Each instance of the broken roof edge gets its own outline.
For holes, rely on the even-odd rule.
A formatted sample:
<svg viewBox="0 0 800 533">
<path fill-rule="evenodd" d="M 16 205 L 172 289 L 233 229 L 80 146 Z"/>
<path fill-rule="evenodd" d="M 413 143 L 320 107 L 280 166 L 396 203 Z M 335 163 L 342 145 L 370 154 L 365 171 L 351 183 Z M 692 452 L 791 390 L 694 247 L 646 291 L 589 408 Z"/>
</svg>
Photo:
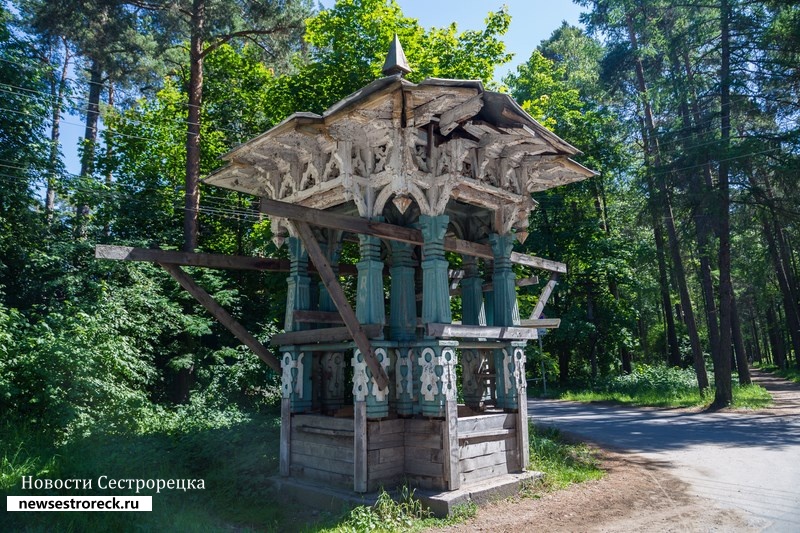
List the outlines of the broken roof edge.
<svg viewBox="0 0 800 533">
<path fill-rule="evenodd" d="M 321 122 L 324 116 L 311 112 L 294 112 L 276 125 L 264 132 L 244 142 L 239 144 L 218 158 L 225 161 L 230 161 L 234 155 L 245 150 L 264 139 L 282 131 L 288 129 L 288 125 L 293 123 L 300 119 L 307 119 L 313 122 Z"/>
<path fill-rule="evenodd" d="M 599 176 L 600 173 L 589 168 L 577 162 L 570 158 L 566 158 L 565 160 L 569 165 L 573 171 L 584 176 L 584 180 L 591 177 Z"/>
</svg>

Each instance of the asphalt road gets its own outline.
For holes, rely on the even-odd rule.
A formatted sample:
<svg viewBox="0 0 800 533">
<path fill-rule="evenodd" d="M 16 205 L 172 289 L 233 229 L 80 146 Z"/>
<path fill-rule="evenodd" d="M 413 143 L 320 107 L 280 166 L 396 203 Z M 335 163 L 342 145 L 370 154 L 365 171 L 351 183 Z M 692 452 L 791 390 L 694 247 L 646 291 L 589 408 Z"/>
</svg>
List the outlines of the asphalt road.
<svg viewBox="0 0 800 533">
<path fill-rule="evenodd" d="M 529 416 L 537 425 L 551 425 L 604 446 L 635 453 L 668 469 L 670 473 L 688 483 L 693 494 L 713 500 L 719 507 L 739 510 L 756 528 L 774 532 L 800 532 L 800 414 L 792 410 L 745 412 L 692 413 L 683 410 L 627 408 L 605 404 L 582 404 L 569 402 L 531 399 L 529 403 Z"/>
</svg>

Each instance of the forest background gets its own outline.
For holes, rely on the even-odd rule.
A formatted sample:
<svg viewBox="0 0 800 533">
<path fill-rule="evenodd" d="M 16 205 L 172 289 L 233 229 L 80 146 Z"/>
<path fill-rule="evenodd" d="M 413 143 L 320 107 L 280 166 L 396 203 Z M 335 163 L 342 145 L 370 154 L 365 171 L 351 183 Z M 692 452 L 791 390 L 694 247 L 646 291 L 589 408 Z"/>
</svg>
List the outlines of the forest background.
<svg viewBox="0 0 800 533">
<path fill-rule="evenodd" d="M 30 450 L 48 448 L 53 458 L 86 439 L 124 435 L 183 434 L 190 429 L 229 429 L 271 409 L 279 395 L 278 377 L 217 323 L 160 268 L 148 264 L 94 260 L 97 243 L 276 257 L 287 253 L 273 244 L 268 220 L 259 214 L 257 198 L 200 184 L 199 179 L 220 165 L 219 156 L 297 111 L 319 112 L 377 77 L 392 36 L 398 33 L 417 82 L 427 77 L 479 79 L 490 89 L 509 92 L 535 118 L 585 153 L 577 160 L 599 173 L 592 179 L 534 195 L 540 207 L 531 215 L 530 236 L 517 250 L 564 262 L 569 266 L 546 310 L 563 324 L 529 349 L 529 378 L 543 370 L 559 383 L 594 383 L 650 365 L 692 368 L 697 386 L 723 407 L 731 402 L 733 382 L 748 383 L 748 359 L 785 367 L 800 364 L 800 295 L 798 289 L 800 130 L 800 7 L 790 1 L 761 0 L 582 0 L 584 29 L 563 24 L 508 76 L 494 80 L 496 68 L 511 61 L 502 39 L 513 15 L 503 8 L 488 13 L 483 29 L 424 28 L 391 0 L 340 0 L 324 11 L 307 0 L 127 0 L 5 0 L 0 9 L 0 432 L 4 433 L 5 490 L 18 483 L 21 463 L 32 473 L 66 467 Z M 282 329 L 286 288 L 284 273 L 196 270 L 191 275 L 263 342 Z M 83 117 L 79 173 L 67 173 L 60 147 L 60 128 L 67 112 Z M 522 313 L 533 308 L 541 287 L 519 288 Z"/>
</svg>

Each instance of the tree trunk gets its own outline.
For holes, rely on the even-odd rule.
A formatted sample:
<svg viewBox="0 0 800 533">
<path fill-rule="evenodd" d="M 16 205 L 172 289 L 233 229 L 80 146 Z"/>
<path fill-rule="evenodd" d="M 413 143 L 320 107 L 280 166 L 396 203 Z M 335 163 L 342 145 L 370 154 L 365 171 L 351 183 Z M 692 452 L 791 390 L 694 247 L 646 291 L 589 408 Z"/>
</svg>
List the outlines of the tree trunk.
<svg viewBox="0 0 800 533">
<path fill-rule="evenodd" d="M 89 92 L 83 146 L 83 150 L 81 156 L 81 165 L 80 176 L 88 176 L 92 174 L 94 170 L 95 150 L 97 139 L 99 117 L 100 115 L 100 100 L 102 85 L 102 69 L 97 59 L 93 59 L 90 68 Z"/>
<path fill-rule="evenodd" d="M 736 300 L 735 295 L 732 295 L 732 322 L 731 320 L 733 341 L 736 357 L 736 365 L 738 373 L 739 385 L 751 385 L 751 378 L 749 370 L 749 362 L 744 342 L 741 326 L 740 317 Z"/>
<path fill-rule="evenodd" d="M 767 309 L 768 333 L 771 349 L 773 364 L 782 369 L 786 368 L 785 359 L 785 348 L 782 335 L 780 329 L 778 319 L 774 307 L 770 304 Z"/>
<path fill-rule="evenodd" d="M 663 171 L 659 170 L 656 181 L 659 194 L 656 201 L 661 203 L 663 210 L 664 223 L 667 233 L 672 260 L 686 324 L 689 335 L 694 365 L 698 381 L 698 386 L 702 395 L 709 385 L 702 350 L 689 294 L 672 211 L 671 200 L 666 184 L 666 179 Z M 645 139 L 646 153 L 658 170 L 662 168 L 655 127 L 644 75 L 644 70 L 641 60 L 638 56 L 638 44 L 632 17 L 627 15 L 629 37 L 635 56 L 635 65 L 637 81 L 637 89 L 643 102 L 644 118 L 647 134 Z"/>
<path fill-rule="evenodd" d="M 716 394 L 713 404 L 716 408 L 726 407 L 732 403 L 731 369 L 731 347 L 733 304 L 733 292 L 731 276 L 731 264 L 729 168 L 727 159 L 729 151 L 730 137 L 730 35 L 729 27 L 730 7 L 727 0 L 720 0 L 721 57 L 720 78 L 720 102 L 721 106 L 720 127 L 721 156 L 719 160 L 718 207 L 719 256 L 718 263 L 720 280 L 719 285 L 720 345 L 718 357 L 714 365 Z"/>
<path fill-rule="evenodd" d="M 659 273 L 659 281 L 661 302 L 665 318 L 666 333 L 667 337 L 668 363 L 670 367 L 681 367 L 683 366 L 677 338 L 677 333 L 671 300 L 669 278 L 667 270 L 663 232 L 663 227 L 660 221 L 655 208 L 651 204 L 651 210 L 653 221 L 654 235 Z M 651 188 L 650 192 L 651 199 L 654 193 Z"/>
<path fill-rule="evenodd" d="M 562 385 L 566 385 L 569 380 L 569 365 L 571 357 L 569 347 L 565 345 L 561 345 L 559 348 L 559 383 Z"/>
<path fill-rule="evenodd" d="M 109 108 L 113 108 L 115 101 L 115 97 L 113 81 L 109 77 L 108 82 L 108 92 L 107 99 Z M 110 213 L 104 222 L 103 233 L 104 237 L 110 237 L 111 233 L 110 220 Z M 110 165 L 105 178 L 106 186 L 110 189 L 113 184 L 113 174 Z M 111 143 L 107 143 L 106 150 L 106 159 L 110 160 L 113 154 L 113 151 Z"/>
<path fill-rule="evenodd" d="M 67 76 L 71 55 L 66 40 L 63 41 L 64 57 L 60 77 L 51 81 L 51 128 L 49 158 L 49 171 L 47 181 L 45 199 L 45 216 L 48 227 L 52 222 L 55 205 L 55 188 L 58 176 L 57 170 L 59 163 L 60 124 L 63 101 L 67 85 Z"/>
<path fill-rule="evenodd" d="M 767 221 L 762 218 L 762 229 L 767 245 L 769 254 L 772 261 L 782 298 L 786 321 L 792 346 L 796 354 L 800 353 L 800 323 L 791 285 L 786 272 L 786 266 L 783 262 L 777 246 L 776 239 Z"/>
<path fill-rule="evenodd" d="M 188 90 L 189 100 L 186 148 L 187 157 L 186 162 L 184 228 L 184 251 L 191 252 L 197 248 L 198 236 L 199 190 L 200 166 L 200 128 L 203 82 L 203 55 L 205 12 L 205 0 L 193 0 L 192 29 L 190 45 L 190 77 Z"/>
</svg>

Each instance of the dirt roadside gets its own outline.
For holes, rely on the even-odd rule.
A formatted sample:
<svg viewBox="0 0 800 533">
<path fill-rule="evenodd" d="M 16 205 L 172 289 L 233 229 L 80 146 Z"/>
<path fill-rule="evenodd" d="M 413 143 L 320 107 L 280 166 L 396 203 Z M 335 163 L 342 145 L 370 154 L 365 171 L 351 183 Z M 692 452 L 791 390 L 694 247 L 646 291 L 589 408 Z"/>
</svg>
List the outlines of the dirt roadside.
<svg viewBox="0 0 800 533">
<path fill-rule="evenodd" d="M 452 532 L 522 532 L 531 531 L 554 532 L 625 532 L 636 531 L 659 532 L 712 531 L 759 531 L 770 524 L 757 522 L 736 511 L 719 509 L 714 502 L 688 494 L 688 485 L 670 473 L 669 465 L 646 460 L 634 454 L 624 454 L 597 448 L 602 467 L 608 472 L 603 479 L 571 486 L 566 489 L 544 495 L 538 499 L 520 497 L 496 502 L 480 509 L 476 517 L 460 525 L 430 530 Z M 765 373 L 755 371 L 753 380 L 770 390 L 776 405 L 759 411 L 766 414 L 795 415 L 800 413 L 800 386 Z"/>
<path fill-rule="evenodd" d="M 643 531 L 674 532 L 697 531 L 759 531 L 764 524 L 753 524 L 736 512 L 717 509 L 711 501 L 688 496 L 685 483 L 668 473 L 665 467 L 642 460 L 631 454 L 624 455 L 599 449 L 599 457 L 607 473 L 603 479 L 575 485 L 563 490 L 547 494 L 538 499 L 520 497 L 497 502 L 481 508 L 475 518 L 457 526 L 430 530 L 452 532 L 518 532 L 531 531 L 554 532 L 620 532 Z"/>
</svg>

